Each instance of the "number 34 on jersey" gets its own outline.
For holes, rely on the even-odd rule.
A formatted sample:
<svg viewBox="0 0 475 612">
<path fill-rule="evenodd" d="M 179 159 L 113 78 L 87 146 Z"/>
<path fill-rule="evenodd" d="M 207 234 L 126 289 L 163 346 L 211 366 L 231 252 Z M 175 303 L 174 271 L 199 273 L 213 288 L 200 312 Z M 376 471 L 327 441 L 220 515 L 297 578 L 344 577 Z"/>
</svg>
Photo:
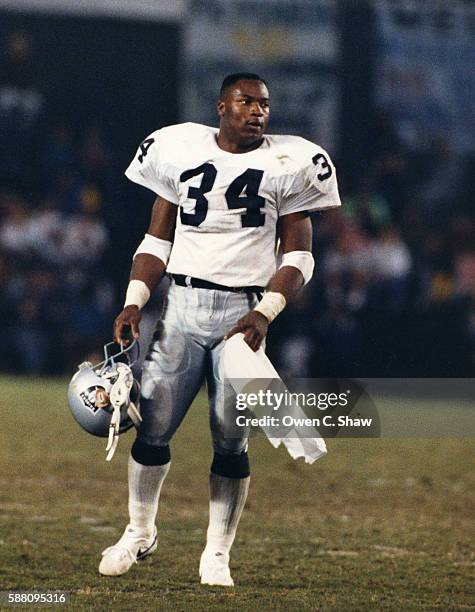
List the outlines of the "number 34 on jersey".
<svg viewBox="0 0 475 612">
<path fill-rule="evenodd" d="M 234 154 L 221 150 L 217 144 L 218 129 L 198 124 L 186 123 L 157 130 L 143 141 L 126 172 L 128 178 L 180 207 L 175 239 L 168 271 L 228 284 L 232 277 L 233 285 L 265 284 L 275 270 L 275 256 L 274 252 L 276 223 L 280 216 L 301 211 L 320 210 L 340 206 L 335 169 L 328 155 L 321 147 L 300 137 L 267 135 L 258 149 L 242 154 Z M 225 274 L 218 272 L 211 258 L 218 256 L 222 260 L 235 271 Z M 257 255 L 263 266 L 260 273 L 254 273 Z M 194 263 L 197 258 L 201 261 L 206 260 L 201 266 Z"/>
</svg>

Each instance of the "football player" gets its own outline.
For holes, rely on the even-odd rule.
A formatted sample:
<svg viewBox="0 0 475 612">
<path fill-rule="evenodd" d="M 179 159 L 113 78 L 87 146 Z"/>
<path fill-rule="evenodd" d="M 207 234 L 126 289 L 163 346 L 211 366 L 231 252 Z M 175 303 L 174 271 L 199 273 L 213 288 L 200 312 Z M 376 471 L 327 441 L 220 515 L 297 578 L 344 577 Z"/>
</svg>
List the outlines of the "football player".
<svg viewBox="0 0 475 612">
<path fill-rule="evenodd" d="M 214 456 L 211 464 L 209 520 L 206 545 L 199 564 L 202 584 L 233 586 L 229 568 L 229 555 L 249 489 L 248 430 L 227 437 L 224 413 L 235 405 L 234 394 L 226 385 L 220 367 L 220 356 L 226 339 L 239 332 L 255 352 L 265 338 L 268 327 L 312 275 L 314 264 L 311 251 L 312 227 L 308 212 L 340 206 L 335 169 L 325 149 L 300 137 L 266 135 L 270 112 L 269 93 L 265 80 L 253 73 L 236 73 L 224 78 L 218 102 L 219 129 L 194 123 L 179 124 L 156 130 L 142 142 L 126 173 L 127 177 L 157 194 L 147 233 L 135 253 L 124 307 L 114 323 L 115 340 L 120 341 L 128 332 L 138 339 L 141 310 L 166 272 L 171 281 L 164 308 L 143 366 L 141 406 L 142 422 L 129 459 L 129 523 L 118 543 L 104 551 L 98 571 L 105 576 L 125 574 L 135 562 L 153 552 L 157 545 L 156 516 L 160 491 L 170 467 L 170 442 L 205 379 L 207 384 Z M 276 245 L 279 240 L 283 258 L 277 270 Z"/>
</svg>

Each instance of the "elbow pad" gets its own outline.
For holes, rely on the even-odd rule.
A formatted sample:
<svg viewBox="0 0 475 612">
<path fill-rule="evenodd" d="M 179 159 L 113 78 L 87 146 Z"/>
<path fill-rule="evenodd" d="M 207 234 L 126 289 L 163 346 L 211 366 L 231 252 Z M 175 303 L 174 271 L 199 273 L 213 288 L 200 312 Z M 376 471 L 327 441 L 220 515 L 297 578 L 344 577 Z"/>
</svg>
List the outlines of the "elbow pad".
<svg viewBox="0 0 475 612">
<path fill-rule="evenodd" d="M 297 268 L 301 272 L 304 279 L 304 285 L 308 283 L 312 277 L 315 263 L 312 253 L 308 251 L 293 251 L 284 254 L 279 269 L 285 266 L 289 266 Z"/>
<path fill-rule="evenodd" d="M 167 265 L 172 247 L 172 242 L 157 238 L 147 233 L 135 252 L 133 258 L 142 253 L 152 255 L 158 258 L 166 265 Z"/>
</svg>

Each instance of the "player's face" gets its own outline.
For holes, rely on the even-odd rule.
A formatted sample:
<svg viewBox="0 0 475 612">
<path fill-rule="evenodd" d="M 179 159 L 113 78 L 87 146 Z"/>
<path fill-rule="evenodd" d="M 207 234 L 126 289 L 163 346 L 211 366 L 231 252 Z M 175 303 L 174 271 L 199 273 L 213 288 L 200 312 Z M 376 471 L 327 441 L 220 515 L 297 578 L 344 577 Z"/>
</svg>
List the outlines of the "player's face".
<svg viewBox="0 0 475 612">
<path fill-rule="evenodd" d="M 228 88 L 218 105 L 218 113 L 220 117 L 220 129 L 224 129 L 228 137 L 240 144 L 248 145 L 261 139 L 268 125 L 270 111 L 268 90 L 263 82 L 255 80 L 240 80 Z"/>
</svg>

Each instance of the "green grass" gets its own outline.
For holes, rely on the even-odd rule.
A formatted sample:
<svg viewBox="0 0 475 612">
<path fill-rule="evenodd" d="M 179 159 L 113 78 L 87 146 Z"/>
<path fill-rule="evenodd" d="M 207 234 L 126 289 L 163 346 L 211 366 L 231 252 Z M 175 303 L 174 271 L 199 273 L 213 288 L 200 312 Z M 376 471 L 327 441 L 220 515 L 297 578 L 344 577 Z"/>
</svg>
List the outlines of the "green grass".
<svg viewBox="0 0 475 612">
<path fill-rule="evenodd" d="M 473 467 L 474 443 L 470 440 L 329 440 L 329 455 L 311 466 L 291 460 L 283 448 L 273 449 L 264 438 L 253 438 L 250 451 L 253 474 L 249 498 L 233 550 L 231 568 L 237 587 L 228 589 L 200 586 L 197 571 L 207 523 L 207 480 L 211 455 L 205 397 L 198 398 L 172 444 L 173 466 L 163 489 L 159 517 L 159 549 L 150 559 L 133 567 L 128 575 L 118 578 L 101 578 L 97 571 L 101 550 L 118 539 L 127 520 L 126 462 L 133 433 L 121 437 L 117 455 L 109 465 L 105 461 L 105 441 L 86 435 L 73 421 L 66 406 L 66 381 L 0 378 L 2 431 L 0 442 L 0 589 L 61 589 L 71 593 L 70 610 L 315 610 L 344 612 L 356 610 L 470 610 L 475 599 L 470 587 L 473 570 Z"/>
</svg>

